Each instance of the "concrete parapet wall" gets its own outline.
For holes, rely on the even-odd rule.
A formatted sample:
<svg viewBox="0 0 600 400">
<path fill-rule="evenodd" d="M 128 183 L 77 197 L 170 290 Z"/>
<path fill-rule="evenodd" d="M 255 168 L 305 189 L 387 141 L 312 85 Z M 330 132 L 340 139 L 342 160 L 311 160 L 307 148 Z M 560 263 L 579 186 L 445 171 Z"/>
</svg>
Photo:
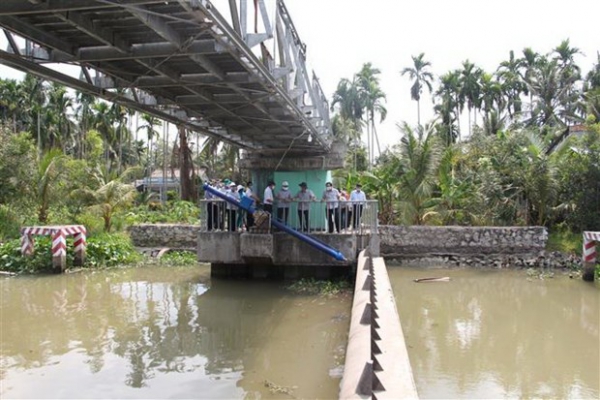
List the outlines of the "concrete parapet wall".
<svg viewBox="0 0 600 400">
<path fill-rule="evenodd" d="M 316 234 L 311 236 L 338 250 L 345 256 L 348 261 L 344 262 L 337 261 L 331 257 L 313 248 L 307 244 L 285 233 L 265 234 L 259 234 L 228 232 L 198 232 L 198 261 L 223 264 L 228 263 L 243 263 L 257 258 L 275 265 L 299 265 L 308 266 L 331 265 L 349 265 L 354 263 L 357 251 L 357 241 L 355 237 L 348 235 L 324 234 L 320 235 Z"/>
<path fill-rule="evenodd" d="M 365 365 L 371 365 L 371 338 L 370 311 L 365 311 L 367 307 L 370 307 L 370 300 L 369 283 L 370 275 L 364 250 L 360 254 L 358 259 L 350 324 L 345 361 L 344 374 L 340 386 L 340 399 L 364 399 L 371 398 L 372 390 L 371 380 L 363 378 L 363 374 L 365 369 Z M 369 312 L 366 319 L 362 317 Z M 361 387 L 361 380 L 363 383 Z"/>
<path fill-rule="evenodd" d="M 277 265 L 337 265 L 352 264 L 355 262 L 357 251 L 357 243 L 354 237 L 350 235 L 334 234 L 311 234 L 312 237 L 341 252 L 349 262 L 343 262 L 337 261 L 330 256 L 317 250 L 306 243 L 285 233 L 277 233 L 273 235 L 274 240 L 273 255 L 273 263 Z"/>
<path fill-rule="evenodd" d="M 196 248 L 198 243 L 198 235 L 200 232 L 200 225 L 180 224 L 138 224 L 127 228 L 134 246 L 141 247 L 158 247 L 181 248 Z"/>
<path fill-rule="evenodd" d="M 354 264 L 357 252 L 369 244 L 369 235 L 327 234 L 311 234 L 314 238 L 340 251 L 349 262 L 343 262 L 337 261 L 296 238 L 282 232 L 272 234 L 256 234 L 221 231 L 202 232 L 200 225 L 178 224 L 140 224 L 129 227 L 129 233 L 135 246 L 144 248 L 159 247 L 166 247 L 176 249 L 198 249 L 198 257 L 200 262 L 241 264 L 250 259 L 270 259 L 274 265 L 302 265 L 307 266 L 330 265 L 347 265 Z"/>
<path fill-rule="evenodd" d="M 343 380 L 340 385 L 340 399 L 419 399 L 399 317 L 384 260 L 378 257 L 370 257 L 364 250 L 359 256 L 357 267 L 354 295 Z"/>
<path fill-rule="evenodd" d="M 235 232 L 198 232 L 197 236 L 198 256 L 199 262 L 220 263 L 239 264 L 243 262 L 240 250 L 240 234 Z"/>
<path fill-rule="evenodd" d="M 379 230 L 381 255 L 387 258 L 394 257 L 405 257 L 409 258 L 433 256 L 450 256 L 530 254 L 536 254 L 544 249 L 547 241 L 547 231 L 545 227 L 471 227 L 449 226 L 380 226 Z"/>
</svg>

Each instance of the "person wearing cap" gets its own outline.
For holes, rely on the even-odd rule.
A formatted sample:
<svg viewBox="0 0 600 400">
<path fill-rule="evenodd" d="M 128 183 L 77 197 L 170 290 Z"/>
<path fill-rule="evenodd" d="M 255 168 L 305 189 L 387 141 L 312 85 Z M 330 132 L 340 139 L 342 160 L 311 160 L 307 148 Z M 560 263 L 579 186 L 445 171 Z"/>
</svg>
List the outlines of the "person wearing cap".
<svg viewBox="0 0 600 400">
<path fill-rule="evenodd" d="M 347 191 L 342 189 L 340 192 L 340 208 L 341 228 L 344 230 L 348 229 L 350 225 L 350 217 L 352 210 L 350 200 L 350 195 Z"/>
<path fill-rule="evenodd" d="M 267 186 L 264 191 L 264 205 L 263 207 L 264 211 L 268 212 L 272 215 L 273 210 L 274 197 L 273 190 L 275 187 L 275 182 L 271 180 L 271 181 L 268 182 Z"/>
<path fill-rule="evenodd" d="M 297 211 L 299 222 L 299 227 L 302 232 L 307 232 L 310 230 L 309 221 L 309 217 L 310 201 L 316 201 L 316 197 L 312 191 L 308 189 L 307 184 L 303 182 L 299 184 L 300 190 L 293 199 L 298 201 L 298 207 Z"/>
<path fill-rule="evenodd" d="M 236 223 L 237 223 L 236 217 L 238 207 L 231 203 L 227 202 L 227 213 L 228 227 L 229 231 L 235 232 L 237 229 Z M 226 192 L 227 196 L 231 197 L 239 202 L 240 199 L 235 182 L 230 182 L 229 186 L 229 190 Z"/>
<path fill-rule="evenodd" d="M 353 229 L 357 229 L 358 226 L 360 226 L 360 220 L 362 215 L 363 207 L 366 201 L 366 195 L 364 191 L 362 191 L 362 185 L 359 183 L 356 184 L 356 189 L 352 191 L 350 196 L 350 200 L 352 204 L 352 217 L 351 215 L 352 221 Z"/>
<path fill-rule="evenodd" d="M 253 185 L 252 181 L 248 181 L 246 185 L 245 196 L 249 198 L 253 199 L 253 203 L 251 205 L 252 207 L 256 207 L 260 202 L 260 198 L 254 193 L 253 188 L 252 190 Z M 254 218 L 252 214 L 251 213 L 247 213 L 246 224 L 247 229 L 250 229 L 253 225 L 254 227 Z"/>
<path fill-rule="evenodd" d="M 340 199 L 340 194 L 338 190 L 334 188 L 331 182 L 326 182 L 326 189 L 323 194 L 322 201 L 326 202 L 327 217 L 328 225 L 328 232 L 333 234 L 334 226 L 338 234 L 340 231 L 340 216 L 338 210 L 338 203 Z"/>
<path fill-rule="evenodd" d="M 289 184 L 287 181 L 283 181 L 280 190 L 276 193 L 277 207 L 277 219 L 287 225 L 288 224 L 290 204 L 292 200 L 292 195 L 289 189 Z"/>
</svg>

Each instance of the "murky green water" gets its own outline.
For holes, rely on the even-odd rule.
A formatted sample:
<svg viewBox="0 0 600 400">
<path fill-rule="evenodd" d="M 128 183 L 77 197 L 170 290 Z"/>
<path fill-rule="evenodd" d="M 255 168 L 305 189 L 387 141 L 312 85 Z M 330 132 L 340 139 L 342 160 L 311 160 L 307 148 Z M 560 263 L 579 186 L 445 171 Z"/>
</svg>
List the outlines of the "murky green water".
<svg viewBox="0 0 600 400">
<path fill-rule="evenodd" d="M 265 380 L 282 387 L 292 387 L 295 398 L 337 398 L 349 326 L 350 296 L 329 298 L 291 294 L 280 282 L 210 280 L 208 266 L 180 268 L 155 267 L 79 273 L 70 275 L 0 279 L 0 344 L 0 398 L 177 398 L 293 398 L 285 394 L 272 392 L 265 384 Z"/>
<path fill-rule="evenodd" d="M 419 395 L 423 398 L 454 399 L 458 398 L 477 399 L 525 398 L 564 399 L 598 399 L 600 395 L 600 285 L 595 285 L 561 275 L 551 279 L 529 278 L 524 271 L 488 271 L 460 269 L 418 269 L 389 266 L 388 271 L 395 294 Z M 449 276 L 452 281 L 445 283 L 413 283 L 414 278 Z"/>
</svg>

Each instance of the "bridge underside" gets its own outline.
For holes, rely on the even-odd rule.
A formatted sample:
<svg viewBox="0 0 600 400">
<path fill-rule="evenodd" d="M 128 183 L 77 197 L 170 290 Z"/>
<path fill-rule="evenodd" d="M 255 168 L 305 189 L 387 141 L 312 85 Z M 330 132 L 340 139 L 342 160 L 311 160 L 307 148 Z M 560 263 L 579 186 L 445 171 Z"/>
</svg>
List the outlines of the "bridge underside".
<svg viewBox="0 0 600 400">
<path fill-rule="evenodd" d="M 245 0 L 228 2 L 227 19 L 208 1 L 190 0 L 165 1 L 161 0 L 1 0 L 0 5 L 0 24 L 9 42 L 8 52 L 0 50 L 0 63 L 55 81 L 146 113 L 237 145 L 248 150 L 278 152 L 293 146 L 294 150 L 310 156 L 328 154 L 332 140 L 327 102 L 315 76 L 309 76 L 305 63 L 305 48 L 299 38 L 283 2 L 278 0 L 272 22 L 263 0 L 255 2 L 256 9 L 249 10 Z M 46 64 L 64 63 L 80 67 L 79 79 Z M 261 29 L 248 33 L 248 19 L 261 22 Z M 255 12 L 251 19 L 247 16 L 249 11 Z M 278 49 L 272 55 L 268 49 Z"/>
</svg>

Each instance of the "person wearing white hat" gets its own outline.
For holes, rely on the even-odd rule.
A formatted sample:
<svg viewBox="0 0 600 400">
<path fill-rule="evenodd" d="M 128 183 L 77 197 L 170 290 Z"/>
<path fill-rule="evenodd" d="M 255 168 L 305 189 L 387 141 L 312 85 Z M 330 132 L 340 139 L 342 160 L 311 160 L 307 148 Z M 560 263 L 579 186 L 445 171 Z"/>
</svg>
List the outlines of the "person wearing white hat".
<svg viewBox="0 0 600 400">
<path fill-rule="evenodd" d="M 283 181 L 281 187 L 276 196 L 277 202 L 277 219 L 287 225 L 288 224 L 290 204 L 292 200 L 292 195 L 289 189 L 289 184 L 287 181 Z"/>
</svg>

